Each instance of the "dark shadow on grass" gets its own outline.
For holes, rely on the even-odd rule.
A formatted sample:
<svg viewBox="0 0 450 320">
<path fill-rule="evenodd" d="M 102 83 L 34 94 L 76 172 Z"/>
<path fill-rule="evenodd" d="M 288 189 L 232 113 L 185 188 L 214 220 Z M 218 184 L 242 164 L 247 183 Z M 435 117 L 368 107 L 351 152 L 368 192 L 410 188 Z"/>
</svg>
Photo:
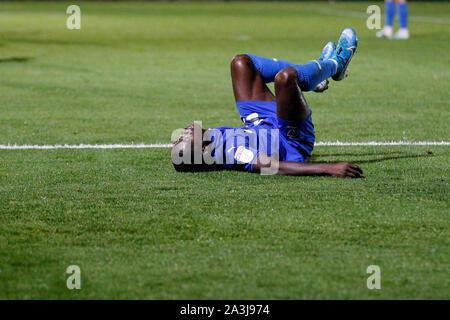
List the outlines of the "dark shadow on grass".
<svg viewBox="0 0 450 320">
<path fill-rule="evenodd" d="M 374 159 L 360 160 L 350 159 L 338 160 L 341 161 L 349 161 L 353 162 L 357 164 L 369 163 L 373 163 L 385 161 L 402 159 L 415 158 L 423 158 L 434 157 L 434 154 L 425 153 L 423 154 L 402 154 L 402 155 L 379 157 Z M 317 163 L 324 162 L 316 159 L 321 157 L 321 155 L 319 155 L 315 157 L 311 157 L 312 161 L 308 161 L 308 162 L 313 163 Z M 348 156 L 365 156 L 362 154 L 337 154 L 332 156 L 341 156 L 343 155 Z M 379 156 L 381 154 L 368 154 L 371 155 L 377 155 Z M 388 154 L 390 153 L 386 153 L 384 154 Z"/>
<path fill-rule="evenodd" d="M 34 58 L 30 57 L 10 57 L 8 58 L 0 58 L 0 63 L 7 63 L 11 62 L 15 63 L 26 62 Z"/>
<path fill-rule="evenodd" d="M 346 153 L 325 153 L 323 154 L 319 152 L 315 152 L 313 156 L 314 157 L 331 157 L 350 156 L 359 156 L 386 155 L 400 154 L 404 155 L 404 152 L 400 151 L 392 151 L 390 152 L 381 152 L 361 153 L 356 152 Z"/>
<path fill-rule="evenodd" d="M 354 161 L 357 162 L 358 164 L 363 163 L 373 163 L 391 160 L 403 159 L 412 158 L 423 158 L 434 157 L 434 155 L 432 154 L 420 154 L 418 155 L 408 155 L 394 156 L 386 157 L 375 159 L 364 160 L 358 161 Z"/>
</svg>

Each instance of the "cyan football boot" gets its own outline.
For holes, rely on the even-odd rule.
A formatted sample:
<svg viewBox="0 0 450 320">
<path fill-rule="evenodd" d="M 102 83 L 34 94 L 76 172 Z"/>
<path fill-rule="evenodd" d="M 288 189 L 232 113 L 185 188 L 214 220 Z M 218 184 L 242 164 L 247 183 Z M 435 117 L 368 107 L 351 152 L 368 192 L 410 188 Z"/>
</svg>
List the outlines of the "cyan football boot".
<svg viewBox="0 0 450 320">
<path fill-rule="evenodd" d="M 328 60 L 333 54 L 336 48 L 336 46 L 334 42 L 330 41 L 325 46 L 322 51 L 322 52 L 321 56 L 317 59 L 317 61 L 321 61 Z M 328 89 L 328 87 L 329 81 L 326 79 L 317 85 L 313 91 L 316 92 L 322 92 Z"/>
<path fill-rule="evenodd" d="M 334 53 L 329 59 L 336 61 L 337 65 L 337 70 L 336 75 L 332 76 L 333 80 L 338 81 L 342 80 L 346 77 L 347 73 L 347 69 L 350 62 L 357 49 L 358 41 L 356 33 L 353 28 L 346 28 L 342 33 L 339 39 L 338 45 Z"/>
<path fill-rule="evenodd" d="M 331 41 L 327 43 L 323 49 L 322 52 L 321 56 L 316 60 L 321 61 L 322 61 L 330 59 L 336 49 L 336 46 L 334 42 L 332 41 Z"/>
</svg>

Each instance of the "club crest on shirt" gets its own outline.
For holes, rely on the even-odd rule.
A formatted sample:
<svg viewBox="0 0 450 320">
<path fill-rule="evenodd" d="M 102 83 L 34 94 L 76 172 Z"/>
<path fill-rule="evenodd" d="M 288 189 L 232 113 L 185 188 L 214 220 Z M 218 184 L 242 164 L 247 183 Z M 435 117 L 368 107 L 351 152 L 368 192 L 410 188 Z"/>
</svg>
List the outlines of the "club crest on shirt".
<svg viewBox="0 0 450 320">
<path fill-rule="evenodd" d="M 295 139 L 299 137 L 299 136 L 296 130 L 296 127 L 288 127 L 287 136 L 288 137 L 292 139 Z"/>
</svg>

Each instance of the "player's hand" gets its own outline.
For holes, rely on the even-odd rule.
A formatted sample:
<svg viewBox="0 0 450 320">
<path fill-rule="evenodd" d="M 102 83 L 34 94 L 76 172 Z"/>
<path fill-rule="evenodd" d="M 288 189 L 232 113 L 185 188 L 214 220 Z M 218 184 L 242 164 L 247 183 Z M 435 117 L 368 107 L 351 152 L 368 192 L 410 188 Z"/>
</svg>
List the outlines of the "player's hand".
<svg viewBox="0 0 450 320">
<path fill-rule="evenodd" d="M 357 165 L 350 162 L 339 162 L 335 163 L 332 163 L 328 164 L 328 174 L 329 174 L 334 177 L 347 178 L 360 178 L 363 173 L 362 169 Z"/>
</svg>

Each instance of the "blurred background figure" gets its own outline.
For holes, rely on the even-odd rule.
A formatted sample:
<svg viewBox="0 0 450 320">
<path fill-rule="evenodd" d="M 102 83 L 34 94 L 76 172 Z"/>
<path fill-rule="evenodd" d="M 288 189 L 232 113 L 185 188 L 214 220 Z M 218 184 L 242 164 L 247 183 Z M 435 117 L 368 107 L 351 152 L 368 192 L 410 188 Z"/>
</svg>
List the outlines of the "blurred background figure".
<svg viewBox="0 0 450 320">
<path fill-rule="evenodd" d="M 385 0 L 385 25 L 383 29 L 376 34 L 378 38 L 385 37 L 392 39 L 409 39 L 408 20 L 408 8 L 406 0 L 394 0 Z M 396 11 L 396 6 L 397 6 L 399 26 L 399 29 L 397 33 L 393 34 L 393 25 L 395 17 Z"/>
</svg>

